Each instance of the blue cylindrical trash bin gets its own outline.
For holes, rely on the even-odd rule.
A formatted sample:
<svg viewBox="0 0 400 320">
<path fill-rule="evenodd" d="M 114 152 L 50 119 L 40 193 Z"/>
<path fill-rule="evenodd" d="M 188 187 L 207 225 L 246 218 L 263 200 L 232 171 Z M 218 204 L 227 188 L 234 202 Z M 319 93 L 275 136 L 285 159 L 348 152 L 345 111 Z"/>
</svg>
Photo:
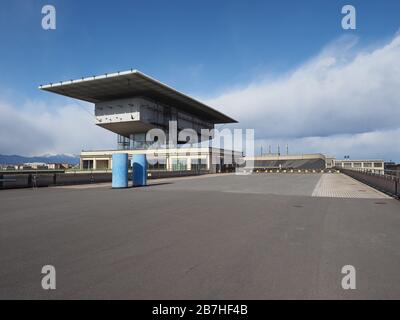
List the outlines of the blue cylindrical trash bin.
<svg viewBox="0 0 400 320">
<path fill-rule="evenodd" d="M 128 154 L 124 153 L 117 153 L 112 155 L 112 188 L 127 188 L 128 186 Z"/>
<path fill-rule="evenodd" d="M 146 186 L 147 184 L 147 162 L 146 155 L 144 154 L 140 154 L 138 155 L 133 155 L 132 160 L 132 167 L 133 171 L 132 175 L 133 186 L 135 187 Z"/>
</svg>

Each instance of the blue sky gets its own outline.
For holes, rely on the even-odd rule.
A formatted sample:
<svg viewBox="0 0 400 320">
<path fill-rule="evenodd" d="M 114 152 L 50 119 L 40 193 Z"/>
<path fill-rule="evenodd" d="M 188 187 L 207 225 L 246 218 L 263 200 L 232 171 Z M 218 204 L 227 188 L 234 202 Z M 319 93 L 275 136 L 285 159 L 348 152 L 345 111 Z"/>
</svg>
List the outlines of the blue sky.
<svg viewBox="0 0 400 320">
<path fill-rule="evenodd" d="M 7 104 L 7 108 L 22 112 L 34 106 L 47 113 L 59 112 L 58 107 L 75 103 L 71 100 L 39 91 L 36 87 L 41 84 L 134 68 L 142 71 L 184 92 L 209 101 L 221 102 L 223 111 L 229 113 L 229 109 L 221 99 L 224 94 L 266 81 L 274 81 L 299 70 L 306 64 L 342 39 L 347 43 L 355 39 L 350 51 L 353 56 L 367 50 L 374 50 L 390 42 L 400 27 L 400 2 L 395 0 L 336 1 L 332 0 L 252 1 L 174 1 L 115 1 L 73 0 L 55 1 L 3 0 L 0 15 L 0 42 L 1 46 L 0 73 L 0 102 Z M 353 4 L 357 10 L 357 30 L 347 32 L 341 28 L 341 7 L 346 4 Z M 45 32 L 41 27 L 41 7 L 46 4 L 55 5 L 57 12 L 57 30 Z M 353 130 L 349 127 L 344 131 L 322 133 L 316 132 L 289 137 L 290 139 L 361 134 L 383 129 L 372 128 Z M 260 130 L 258 138 L 268 140 L 270 136 L 283 143 L 287 136 Z M 56 152 L 63 151 L 54 147 L 59 143 L 52 140 L 50 150 L 41 145 L 36 151 L 28 148 L 25 153 Z M 80 148 L 104 146 L 86 142 L 91 145 L 65 146 L 66 151 L 79 153 Z M 24 152 L 0 143 L 0 153 Z M 382 156 L 400 159 L 400 153 L 392 152 Z M 333 149 L 339 156 L 347 150 Z M 372 151 L 370 155 L 379 156 L 379 150 Z M 391 130 L 397 129 L 392 126 L 383 128 Z M 365 156 L 362 152 L 354 155 Z"/>
</svg>

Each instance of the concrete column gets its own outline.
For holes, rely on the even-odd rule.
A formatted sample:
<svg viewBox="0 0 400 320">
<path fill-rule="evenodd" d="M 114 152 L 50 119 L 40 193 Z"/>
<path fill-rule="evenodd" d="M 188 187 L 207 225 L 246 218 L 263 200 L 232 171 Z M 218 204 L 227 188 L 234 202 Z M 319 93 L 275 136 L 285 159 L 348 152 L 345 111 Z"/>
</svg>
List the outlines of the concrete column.
<svg viewBox="0 0 400 320">
<path fill-rule="evenodd" d="M 171 159 L 169 154 L 167 154 L 166 157 L 166 167 L 167 171 L 171 171 Z"/>
<path fill-rule="evenodd" d="M 128 186 L 128 154 L 124 153 L 116 153 L 112 156 L 114 160 L 114 167 L 112 171 L 112 188 L 117 188 L 115 189 L 123 188 L 127 188 Z"/>
<path fill-rule="evenodd" d="M 132 159 L 132 169 L 133 167 L 132 178 L 133 186 L 138 187 L 147 185 L 147 158 L 145 154 L 135 154 Z"/>
</svg>

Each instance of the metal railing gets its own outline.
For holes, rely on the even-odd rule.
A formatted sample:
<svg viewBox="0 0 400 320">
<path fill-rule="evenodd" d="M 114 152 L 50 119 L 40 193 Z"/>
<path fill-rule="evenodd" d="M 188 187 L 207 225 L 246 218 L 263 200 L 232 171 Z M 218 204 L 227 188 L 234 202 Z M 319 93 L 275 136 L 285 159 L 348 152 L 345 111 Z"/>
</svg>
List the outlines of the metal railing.
<svg viewBox="0 0 400 320">
<path fill-rule="evenodd" d="M 340 168 L 339 170 L 343 173 L 374 188 L 378 190 L 388 194 L 398 199 L 400 198 L 400 170 L 386 170 L 360 169 L 350 169 Z"/>
<path fill-rule="evenodd" d="M 112 180 L 112 170 L 108 169 L 106 170 L 70 170 L 66 172 L 38 171 L 32 171 L 26 172 L 22 171 L 4 172 L 0 172 L 0 189 L 30 188 L 55 186 L 72 185 L 87 184 L 111 182 Z M 148 170 L 148 179 L 157 179 L 199 175 L 210 173 L 208 170 L 186 170 L 178 171 L 156 170 Z M 132 172 L 130 169 L 129 174 L 129 180 L 132 176 Z"/>
<path fill-rule="evenodd" d="M 388 176 L 392 176 L 395 177 L 400 178 L 400 170 L 391 170 L 385 169 L 384 172 L 384 174 Z"/>
</svg>

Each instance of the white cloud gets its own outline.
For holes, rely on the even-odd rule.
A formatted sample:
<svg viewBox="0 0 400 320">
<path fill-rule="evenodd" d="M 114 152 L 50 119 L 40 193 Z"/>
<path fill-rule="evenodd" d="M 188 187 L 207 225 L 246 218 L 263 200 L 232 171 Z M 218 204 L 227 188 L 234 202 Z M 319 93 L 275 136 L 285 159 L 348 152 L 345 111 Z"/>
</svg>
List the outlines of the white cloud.
<svg viewBox="0 0 400 320">
<path fill-rule="evenodd" d="M 319 146 L 323 151 L 340 156 L 349 153 L 367 157 L 371 155 L 380 155 L 387 158 L 393 156 L 400 160 L 400 153 L 393 148 L 399 146 L 395 140 L 399 141 L 400 121 L 400 35 L 396 35 L 389 43 L 367 50 L 356 49 L 354 38 L 343 38 L 323 49 L 318 56 L 289 73 L 277 79 L 252 83 L 245 87 L 226 92 L 207 102 L 240 121 L 239 127 L 254 128 L 258 139 L 268 139 L 274 142 L 283 141 L 304 142 L 304 153 Z M 389 149 L 382 149 L 383 144 Z"/>
<path fill-rule="evenodd" d="M 0 154 L 40 155 L 45 154 L 65 153 L 78 154 L 83 149 L 106 149 L 115 148 L 116 140 L 115 135 L 94 125 L 94 117 L 85 107 L 75 104 L 71 104 L 58 107 L 54 106 L 49 106 L 41 102 L 28 102 L 21 109 L 0 101 Z"/>
</svg>

